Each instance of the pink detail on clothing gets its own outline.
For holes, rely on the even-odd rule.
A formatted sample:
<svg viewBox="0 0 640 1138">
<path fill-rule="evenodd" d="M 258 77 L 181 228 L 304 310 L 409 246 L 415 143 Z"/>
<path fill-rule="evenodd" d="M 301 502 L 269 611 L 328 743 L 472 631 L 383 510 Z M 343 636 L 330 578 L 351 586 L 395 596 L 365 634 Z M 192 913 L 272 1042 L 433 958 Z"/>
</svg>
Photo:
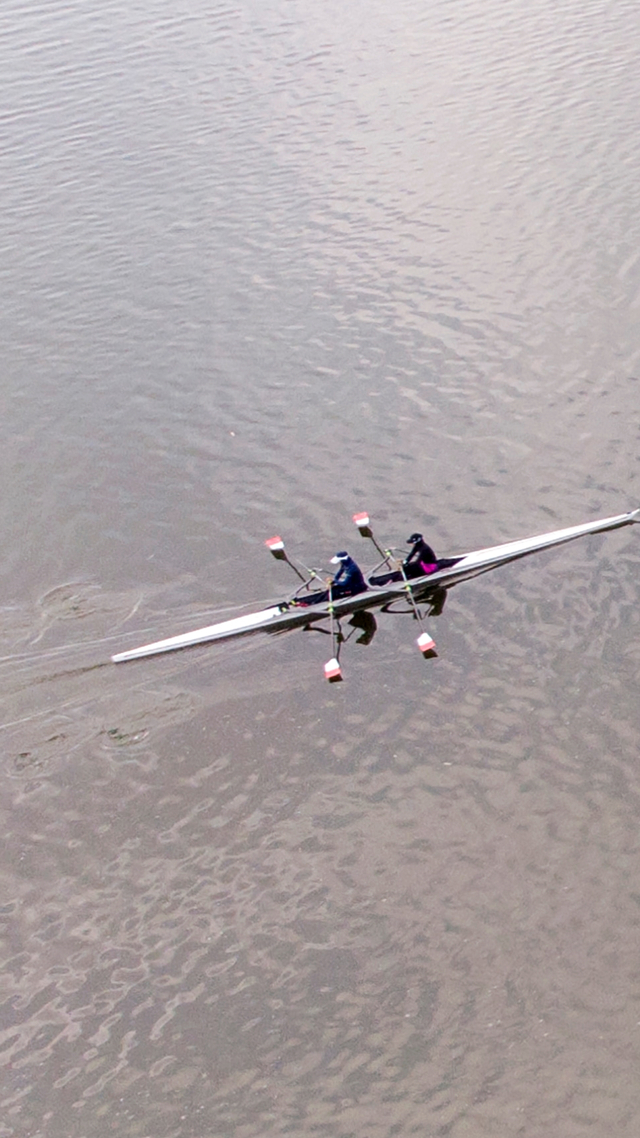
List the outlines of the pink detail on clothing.
<svg viewBox="0 0 640 1138">
<path fill-rule="evenodd" d="M 425 575 L 430 574 L 436 571 L 438 567 L 437 563 L 428 563 L 420 562 L 421 569 Z"/>
</svg>

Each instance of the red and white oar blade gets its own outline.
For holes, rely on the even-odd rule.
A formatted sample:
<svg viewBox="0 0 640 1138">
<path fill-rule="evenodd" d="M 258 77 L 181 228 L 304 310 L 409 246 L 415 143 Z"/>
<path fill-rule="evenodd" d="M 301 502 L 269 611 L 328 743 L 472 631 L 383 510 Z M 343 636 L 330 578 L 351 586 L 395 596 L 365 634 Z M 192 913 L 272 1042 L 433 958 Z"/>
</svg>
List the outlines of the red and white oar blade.
<svg viewBox="0 0 640 1138">
<path fill-rule="evenodd" d="M 278 535 L 275 536 L 265 541 L 265 544 L 276 559 L 282 560 L 286 560 L 286 554 L 283 539 Z"/>
<path fill-rule="evenodd" d="M 338 660 L 335 656 L 324 665 L 324 673 L 327 680 L 332 683 L 342 681 L 343 678 L 340 665 Z"/>
<path fill-rule="evenodd" d="M 358 528 L 362 536 L 366 537 L 370 537 L 370 518 L 366 512 L 353 514 L 353 521 Z"/>
<path fill-rule="evenodd" d="M 423 632 L 417 639 L 417 645 L 422 654 L 426 657 L 427 655 L 431 654 L 435 655 L 436 646 L 435 642 L 428 632 Z"/>
</svg>

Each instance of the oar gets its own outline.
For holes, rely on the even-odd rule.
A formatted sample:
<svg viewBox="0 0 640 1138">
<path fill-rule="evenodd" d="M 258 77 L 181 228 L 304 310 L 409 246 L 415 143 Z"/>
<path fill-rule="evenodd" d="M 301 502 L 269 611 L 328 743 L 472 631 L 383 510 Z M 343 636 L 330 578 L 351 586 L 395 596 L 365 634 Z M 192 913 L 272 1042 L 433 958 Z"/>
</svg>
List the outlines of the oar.
<svg viewBox="0 0 640 1138">
<path fill-rule="evenodd" d="M 293 562 L 289 558 L 285 549 L 284 543 L 280 536 L 277 535 L 265 541 L 265 544 L 269 549 L 275 559 L 285 561 L 291 567 L 298 577 L 303 583 L 307 584 L 307 580 Z"/>
<path fill-rule="evenodd" d="M 419 649 L 425 658 L 430 653 L 435 652 L 436 646 L 435 642 L 428 632 L 425 630 L 421 614 L 416 603 L 414 595 L 410 584 L 406 575 L 404 564 L 400 566 L 405 585 L 405 590 L 409 597 L 414 613 L 415 618 L 418 622 L 422 631 L 416 642 Z"/>
<path fill-rule="evenodd" d="M 342 681 L 343 678 L 339 661 L 339 647 L 336 642 L 334 606 L 333 603 L 332 586 L 330 583 L 329 588 L 329 611 L 332 641 L 334 650 L 334 655 L 324 666 L 324 673 L 327 680 L 332 683 Z"/>
</svg>

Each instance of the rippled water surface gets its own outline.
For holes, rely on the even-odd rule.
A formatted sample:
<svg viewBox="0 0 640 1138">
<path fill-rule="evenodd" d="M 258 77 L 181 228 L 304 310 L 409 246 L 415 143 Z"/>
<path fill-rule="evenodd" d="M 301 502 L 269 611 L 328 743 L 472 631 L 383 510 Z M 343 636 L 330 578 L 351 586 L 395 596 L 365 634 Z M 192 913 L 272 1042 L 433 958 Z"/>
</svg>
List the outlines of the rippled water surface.
<svg viewBox="0 0 640 1138">
<path fill-rule="evenodd" d="M 340 546 L 372 562 L 349 518 L 367 508 L 383 541 L 398 545 L 417 527 L 446 555 L 625 511 L 640 504 L 640 17 L 636 3 L 599 0 L 368 0 L 237 0 L 4 2 L 0 15 L 1 181 L 0 638 L 3 981 L 0 1032 L 0 1138 L 262 1138 L 266 1134 L 326 1138 L 578 1138 L 640 1134 L 638 959 L 640 920 L 639 530 L 626 528 L 518 562 L 452 590 L 442 615 L 429 621 L 439 656 L 422 660 L 411 615 L 380 614 L 372 642 L 343 645 L 344 684 L 325 684 L 330 638 L 308 631 L 246 640 L 114 667 L 112 652 L 218 620 L 285 595 L 296 581 L 264 551 L 264 538 L 282 532 L 293 556 L 322 567 Z"/>
</svg>

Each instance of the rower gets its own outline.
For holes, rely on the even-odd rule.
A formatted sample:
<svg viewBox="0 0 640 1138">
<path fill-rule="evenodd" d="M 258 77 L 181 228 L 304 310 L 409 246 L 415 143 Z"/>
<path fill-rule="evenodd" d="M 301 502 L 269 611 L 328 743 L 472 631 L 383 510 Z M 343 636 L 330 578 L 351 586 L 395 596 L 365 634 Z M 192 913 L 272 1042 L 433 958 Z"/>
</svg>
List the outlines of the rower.
<svg viewBox="0 0 640 1138">
<path fill-rule="evenodd" d="M 438 560 L 434 551 L 424 539 L 422 534 L 416 532 L 407 539 L 408 544 L 413 547 L 411 551 L 403 561 L 403 567 L 407 577 L 416 577 L 431 574 L 438 570 Z"/>
<path fill-rule="evenodd" d="M 340 567 L 334 577 L 332 583 L 331 591 L 333 599 L 344 597 L 354 596 L 366 591 L 368 587 L 366 583 L 362 572 L 357 564 L 346 551 L 339 551 L 331 560 L 331 564 L 338 564 Z"/>
</svg>

